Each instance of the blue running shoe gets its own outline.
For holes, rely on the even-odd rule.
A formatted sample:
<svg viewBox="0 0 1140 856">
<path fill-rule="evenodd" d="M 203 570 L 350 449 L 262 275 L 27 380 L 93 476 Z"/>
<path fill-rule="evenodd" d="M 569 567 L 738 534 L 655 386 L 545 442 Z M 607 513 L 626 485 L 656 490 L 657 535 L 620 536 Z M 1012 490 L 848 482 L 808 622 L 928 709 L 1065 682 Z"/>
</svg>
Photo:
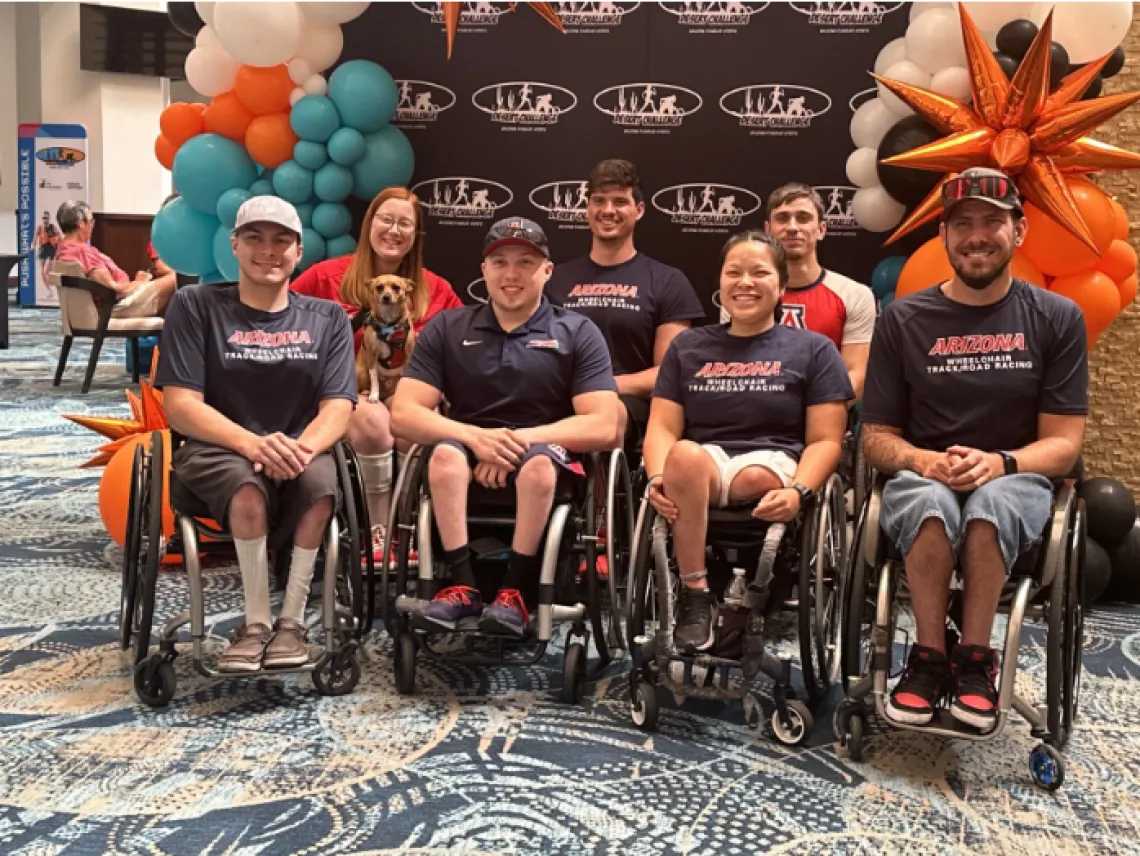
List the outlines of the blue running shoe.
<svg viewBox="0 0 1140 856">
<path fill-rule="evenodd" d="M 419 628 L 427 631 L 454 630 L 459 622 L 466 618 L 479 616 L 485 611 L 480 592 L 476 589 L 467 586 L 457 585 L 447 587 L 438 592 L 431 602 L 413 616 L 413 624 Z"/>
<path fill-rule="evenodd" d="M 529 616 L 521 594 L 517 589 L 501 589 L 493 603 L 484 609 L 479 626 L 480 630 L 487 633 L 512 635 L 522 637 L 525 633 L 529 623 Z"/>
</svg>

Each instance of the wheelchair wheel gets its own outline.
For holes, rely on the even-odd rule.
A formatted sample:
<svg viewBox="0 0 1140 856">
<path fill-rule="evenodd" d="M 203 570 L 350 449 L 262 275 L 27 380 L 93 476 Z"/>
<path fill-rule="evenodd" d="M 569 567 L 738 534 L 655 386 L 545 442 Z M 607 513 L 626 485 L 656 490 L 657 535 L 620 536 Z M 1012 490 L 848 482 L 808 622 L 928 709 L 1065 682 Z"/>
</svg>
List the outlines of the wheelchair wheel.
<svg viewBox="0 0 1140 856">
<path fill-rule="evenodd" d="M 633 691 L 634 697 L 630 704 L 631 717 L 635 725 L 643 731 L 656 731 L 659 717 L 659 702 L 656 688 L 651 683 L 641 680 L 637 680 Z"/>
<path fill-rule="evenodd" d="M 846 568 L 846 510 L 842 483 L 837 475 L 833 475 L 826 484 L 810 520 L 803 526 L 798 585 L 799 636 L 803 679 L 809 702 L 814 706 L 826 698 L 838 671 L 842 629 L 840 596 Z"/>
<path fill-rule="evenodd" d="M 173 665 L 165 656 L 158 654 L 137 664 L 134 671 L 133 682 L 136 694 L 140 701 L 151 707 L 162 707 L 169 703 L 176 691 L 177 680 Z"/>
<path fill-rule="evenodd" d="M 651 633 L 656 632 L 656 598 L 654 580 L 652 533 L 657 514 L 648 501 L 643 501 L 639 513 L 637 525 L 635 529 L 636 547 L 627 607 L 627 644 L 632 647 L 635 639 L 646 634 L 648 624 Z"/>
<path fill-rule="evenodd" d="M 810 738 L 814 724 L 812 716 L 807 706 L 799 700 L 789 700 L 786 704 L 789 725 L 785 726 L 781 720 L 778 711 L 773 712 L 770 722 L 773 733 L 779 742 L 785 745 L 794 746 L 802 745 Z"/>
<path fill-rule="evenodd" d="M 120 639 L 120 650 L 128 650 L 131 646 L 133 622 L 138 595 L 138 576 L 140 560 L 142 522 L 139 518 L 144 500 L 144 476 L 145 458 L 141 444 L 135 446 L 132 465 L 124 546 L 119 623 Z"/>
<path fill-rule="evenodd" d="M 371 528 L 368 521 L 367 505 L 364 500 L 358 466 L 350 447 L 345 443 L 338 443 L 333 450 L 342 497 L 342 515 L 344 522 L 341 549 L 341 562 L 348 588 L 346 600 L 354 620 L 356 637 L 360 638 L 370 629 L 371 599 L 374 583 L 374 571 L 371 544 Z M 366 567 L 363 575 L 361 569 L 361 555 L 365 557 Z M 369 592 L 365 592 L 364 587 L 367 582 Z"/>
<path fill-rule="evenodd" d="M 162 434 L 155 430 L 151 435 L 151 445 L 142 495 L 140 522 L 140 532 L 145 542 L 140 548 L 140 556 L 145 551 L 145 564 L 137 575 L 138 584 L 132 630 L 135 636 L 135 663 L 136 667 L 146 659 L 149 653 L 159 567 L 162 551 L 163 478 L 165 469 L 165 452 Z"/>
<path fill-rule="evenodd" d="M 403 632 L 396 637 L 394 648 L 394 673 L 397 691 L 402 695 L 412 695 L 415 691 L 416 642 L 411 632 Z"/>
<path fill-rule="evenodd" d="M 1068 684 L 1071 679 L 1074 658 L 1070 648 L 1074 626 L 1073 609 L 1070 605 L 1070 586 L 1075 583 L 1079 587 L 1079 569 L 1071 565 L 1071 535 L 1077 527 L 1075 500 L 1070 497 L 1067 508 L 1057 511 L 1047 551 L 1058 550 L 1059 555 L 1050 588 L 1047 613 L 1046 644 L 1046 697 L 1048 740 L 1054 746 L 1061 748 L 1068 742 L 1071 711 L 1066 709 L 1071 699 Z"/>
<path fill-rule="evenodd" d="M 1079 712 L 1079 694 L 1083 656 L 1084 628 L 1084 612 L 1086 601 L 1086 585 L 1084 572 L 1087 520 L 1084 500 L 1078 500 L 1076 507 L 1076 522 L 1072 530 L 1068 550 L 1068 559 L 1070 571 L 1066 615 L 1066 630 L 1065 649 L 1069 655 L 1069 665 L 1064 683 L 1065 697 L 1063 723 L 1066 733 L 1066 739 L 1071 736 L 1074 724 Z"/>
<path fill-rule="evenodd" d="M 1065 762 L 1060 753 L 1053 746 L 1043 743 L 1035 747 L 1030 757 L 1030 773 L 1035 784 L 1051 792 L 1058 790 L 1064 784 L 1065 772 Z"/>
<path fill-rule="evenodd" d="M 837 706 L 833 719 L 833 729 L 839 745 L 838 753 L 840 757 L 846 756 L 851 761 L 858 762 L 862 760 L 863 754 L 863 743 L 866 720 L 865 709 L 861 703 L 845 700 Z"/>
<path fill-rule="evenodd" d="M 870 637 L 875 612 L 874 595 L 868 592 L 869 577 L 876 570 L 867 563 L 863 552 L 869 504 L 865 503 L 858 511 L 852 541 L 852 547 L 848 554 L 848 567 L 840 594 L 842 645 L 840 660 L 840 675 L 845 694 L 849 691 L 851 678 L 864 676 L 869 659 Z"/>
<path fill-rule="evenodd" d="M 409 455 L 399 476 L 395 494 L 392 498 L 388 536 L 389 543 L 395 545 L 388 550 L 389 556 L 383 557 L 380 567 L 380 599 L 382 620 L 389 633 L 396 637 L 403 629 L 400 621 L 389 619 L 395 614 L 394 605 L 396 598 L 402 595 L 415 595 L 415 591 L 408 588 L 411 583 L 414 587 L 414 578 L 410 580 L 408 572 L 410 552 L 415 546 L 416 528 L 428 462 L 427 448 L 417 446 Z M 394 554 L 396 563 L 395 568 L 391 568 L 390 557 Z"/>
<path fill-rule="evenodd" d="M 629 564 L 635 532 L 635 503 L 631 476 L 625 454 L 619 450 L 611 453 L 607 484 L 608 495 L 606 505 L 606 542 L 607 580 L 609 603 L 609 634 L 607 644 L 612 651 L 626 648 L 621 623 L 629 593 L 628 588 L 631 574 Z"/>
<path fill-rule="evenodd" d="M 357 656 L 356 643 L 350 643 L 345 646 L 327 654 L 312 673 L 313 684 L 321 695 L 333 697 L 350 694 L 358 683 L 362 672 Z"/>
<path fill-rule="evenodd" d="M 565 650 L 563 666 L 563 682 L 561 690 L 561 697 L 562 701 L 573 704 L 579 702 L 583 695 L 587 653 L 584 645 L 580 642 L 572 642 Z"/>
</svg>

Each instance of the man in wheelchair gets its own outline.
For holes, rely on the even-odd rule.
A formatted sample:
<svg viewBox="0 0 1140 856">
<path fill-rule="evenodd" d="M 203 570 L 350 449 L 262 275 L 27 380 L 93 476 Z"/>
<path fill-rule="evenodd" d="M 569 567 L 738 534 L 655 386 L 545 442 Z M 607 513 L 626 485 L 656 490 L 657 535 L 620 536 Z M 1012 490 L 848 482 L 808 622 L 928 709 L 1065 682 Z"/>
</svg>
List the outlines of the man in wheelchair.
<svg viewBox="0 0 1140 856">
<path fill-rule="evenodd" d="M 582 315 L 551 305 L 542 294 L 552 270 L 546 236 L 538 225 L 526 219 L 510 218 L 494 224 L 485 239 L 482 268 L 490 298 L 486 306 L 460 308 L 434 317 L 423 330 L 393 399 L 392 426 L 394 435 L 422 445 L 435 445 L 427 472 L 433 509 L 451 581 L 412 621 L 425 630 L 449 630 L 464 618 L 479 617 L 481 631 L 523 636 L 530 619 L 522 593 L 536 583 L 540 568 L 539 545 L 552 508 L 558 476 L 578 478 L 585 472 L 574 455 L 618 447 L 623 433 L 611 364 L 604 340 L 596 326 Z M 494 602 L 484 607 L 473 571 L 467 531 L 468 489 L 472 480 L 486 489 L 503 489 L 513 485 L 517 498 L 517 519 L 507 571 Z M 449 409 L 446 416 L 436 410 L 446 400 Z"/>
<path fill-rule="evenodd" d="M 767 233 L 752 231 L 730 237 L 722 253 L 720 296 L 731 322 L 681 332 L 670 346 L 658 375 L 644 449 L 651 504 L 671 525 L 681 581 L 674 635 L 677 650 L 689 653 L 711 649 L 715 639 L 718 601 L 706 582 L 706 539 L 709 507 L 756 502 L 753 517 L 770 522 L 793 521 L 805 500 L 824 484 L 838 463 L 849 401 L 855 397 L 842 358 L 829 340 L 818 333 L 777 324 L 788 276 L 785 249 Z"/>
<path fill-rule="evenodd" d="M 884 310 L 873 340 L 863 412 L 865 456 L 872 467 L 891 476 L 882 494 L 882 530 L 904 557 L 917 635 L 907 665 L 887 704 L 888 715 L 903 724 L 929 724 L 942 698 L 951 697 L 951 713 L 959 721 L 986 731 L 996 722 L 996 653 L 990 646 L 992 624 L 1006 579 L 1016 560 L 1040 538 L 1052 511 L 1053 484 L 1072 469 L 1081 446 L 1088 403 L 1087 335 L 1080 310 L 1070 300 L 1011 277 L 1010 263 L 1027 230 L 1017 189 L 1006 175 L 990 169 L 970 169 L 944 186 L 941 232 L 954 274 L 953 279 L 897 301 Z M 960 642 L 948 651 L 947 611 L 951 577 L 957 564 L 961 566 L 964 594 Z"/>
<path fill-rule="evenodd" d="M 178 509 L 204 504 L 216 521 L 230 529 L 237 554 L 245 597 L 246 621 L 217 664 L 220 671 L 245 672 L 302 665 L 309 659 L 303 616 L 318 549 L 337 501 L 337 478 L 330 448 L 344 436 L 357 395 L 351 331 L 347 317 L 336 304 L 291 293 L 287 283 L 301 255 L 301 221 L 292 205 L 275 197 L 260 196 L 247 201 L 240 207 L 231 241 L 241 271 L 237 285 L 194 285 L 177 291 L 167 315 L 156 385 L 164 390 L 164 406 L 172 429 L 187 438 L 172 460 L 171 502 Z M 293 551 L 285 597 L 278 622 L 273 623 L 270 606 L 267 540 L 271 531 L 292 535 Z"/>
</svg>

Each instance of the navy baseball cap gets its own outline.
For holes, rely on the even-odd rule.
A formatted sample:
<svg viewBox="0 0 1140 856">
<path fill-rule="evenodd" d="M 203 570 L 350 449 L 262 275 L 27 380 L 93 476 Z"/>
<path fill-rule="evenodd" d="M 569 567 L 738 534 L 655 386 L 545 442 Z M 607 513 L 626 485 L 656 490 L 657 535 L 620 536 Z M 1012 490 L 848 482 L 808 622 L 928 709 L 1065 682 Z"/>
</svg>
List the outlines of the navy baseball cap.
<svg viewBox="0 0 1140 856">
<path fill-rule="evenodd" d="M 998 170 L 982 167 L 974 167 L 966 170 L 943 185 L 942 194 L 943 219 L 947 218 L 955 205 L 968 199 L 977 199 L 1004 210 L 1014 211 L 1020 216 L 1022 212 L 1022 202 L 1013 180 Z"/>
<path fill-rule="evenodd" d="M 529 247 L 549 259 L 550 253 L 547 238 L 542 228 L 535 222 L 526 218 L 512 217 L 498 221 L 491 227 L 486 236 L 483 251 L 484 258 L 499 247 L 511 245 Z"/>
</svg>

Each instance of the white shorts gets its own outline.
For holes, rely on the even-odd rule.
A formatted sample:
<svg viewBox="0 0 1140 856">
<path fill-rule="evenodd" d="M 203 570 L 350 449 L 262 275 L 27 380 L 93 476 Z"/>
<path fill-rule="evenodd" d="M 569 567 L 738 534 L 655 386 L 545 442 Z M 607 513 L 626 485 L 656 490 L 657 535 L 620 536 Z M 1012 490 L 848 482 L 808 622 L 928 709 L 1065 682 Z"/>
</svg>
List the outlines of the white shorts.
<svg viewBox="0 0 1140 856">
<path fill-rule="evenodd" d="M 719 446 L 712 444 L 702 444 L 702 448 L 706 450 L 715 462 L 720 476 L 720 485 L 716 508 L 725 508 L 729 503 L 729 495 L 732 482 L 741 471 L 750 466 L 759 466 L 769 470 L 777 476 L 785 488 L 791 485 L 798 465 L 796 459 L 786 452 L 768 450 L 748 452 L 732 456 Z"/>
<path fill-rule="evenodd" d="M 150 317 L 162 314 L 163 307 L 161 303 L 162 296 L 156 286 L 156 281 L 152 279 L 138 286 L 125 297 L 119 300 L 113 309 L 112 316 L 117 318 L 134 317 Z"/>
</svg>

